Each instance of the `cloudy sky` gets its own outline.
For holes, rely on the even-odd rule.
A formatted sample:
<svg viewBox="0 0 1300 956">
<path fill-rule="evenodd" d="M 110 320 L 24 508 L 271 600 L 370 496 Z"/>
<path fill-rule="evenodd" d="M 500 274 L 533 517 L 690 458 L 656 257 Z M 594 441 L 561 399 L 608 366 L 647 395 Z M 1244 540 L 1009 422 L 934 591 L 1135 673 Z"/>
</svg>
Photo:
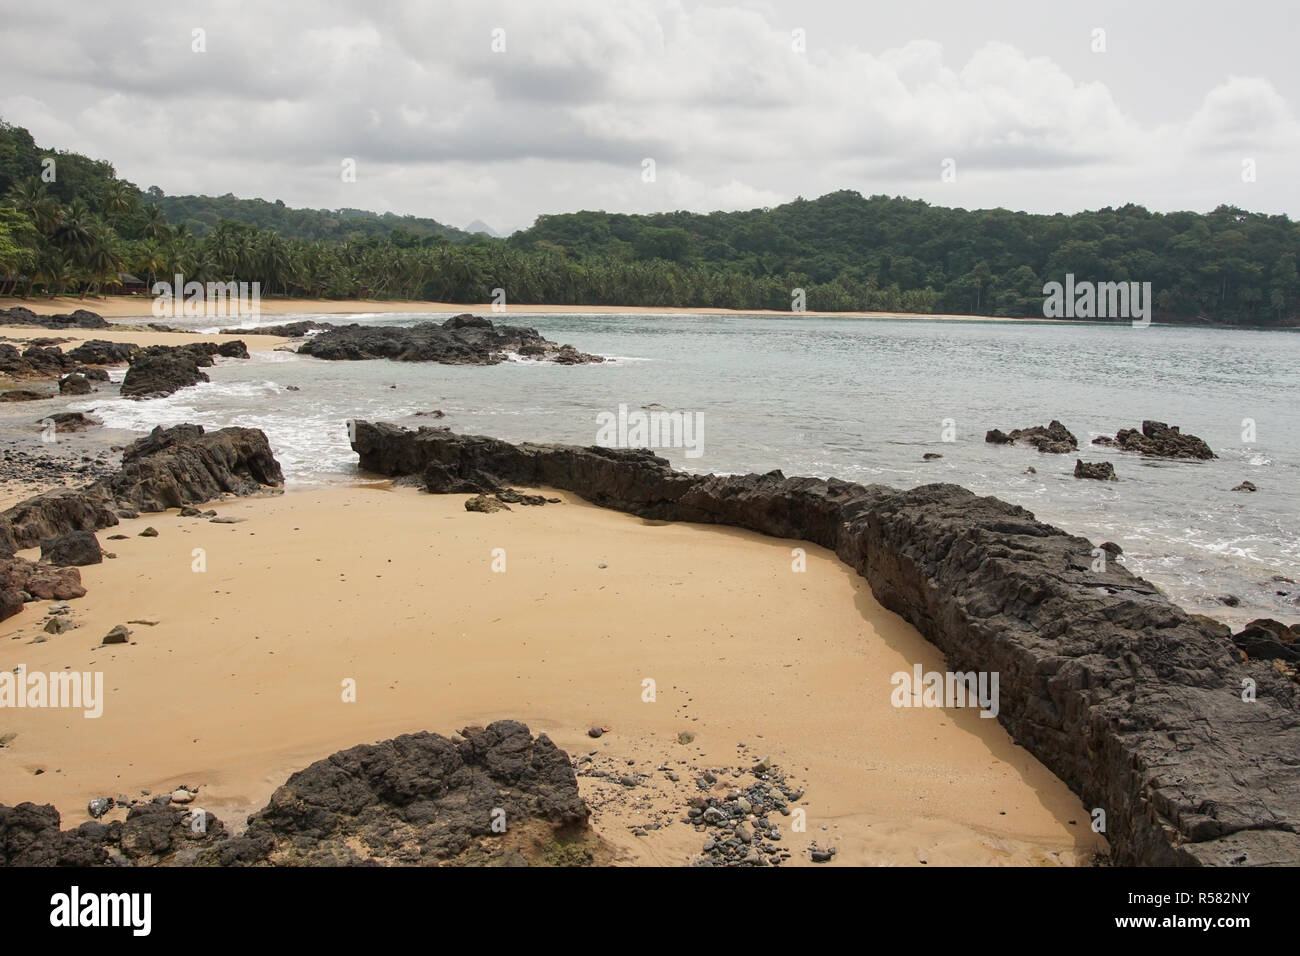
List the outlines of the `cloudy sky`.
<svg viewBox="0 0 1300 956">
<path fill-rule="evenodd" d="M 479 218 L 502 232 L 528 226 L 538 214 L 592 208 L 629 212 L 753 208 L 843 188 L 916 197 L 943 205 L 1065 211 L 1135 202 L 1157 209 L 1208 210 L 1223 202 L 1300 218 L 1300 71 L 1292 0 L 1127 0 L 1123 2 L 778 0 L 725 4 L 679 0 L 284 0 L 46 5 L 0 0 L 0 118 L 30 128 L 39 143 L 113 161 L 120 176 L 170 193 L 234 193 L 314 207 L 355 207 L 428 216 L 459 227 Z M 342 181 L 347 158 L 356 162 L 356 182 Z M 1245 161 L 1253 161 L 1255 182 L 1242 181 Z M 652 183 L 643 174 L 646 158 L 655 161 Z"/>
</svg>

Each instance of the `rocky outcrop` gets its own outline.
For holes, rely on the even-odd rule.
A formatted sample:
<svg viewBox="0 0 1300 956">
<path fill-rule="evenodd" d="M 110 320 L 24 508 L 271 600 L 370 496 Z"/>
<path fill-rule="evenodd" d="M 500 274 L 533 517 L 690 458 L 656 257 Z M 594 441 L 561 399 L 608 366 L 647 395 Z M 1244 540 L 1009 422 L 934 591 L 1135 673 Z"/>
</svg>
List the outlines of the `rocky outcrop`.
<svg viewBox="0 0 1300 956">
<path fill-rule="evenodd" d="M 503 719 L 483 728 L 466 728 L 459 739 L 421 732 L 339 752 L 293 774 L 250 819 L 246 833 L 232 839 L 217 817 L 206 813 L 202 826 L 194 826 L 193 810 L 161 802 L 132 806 L 124 822 L 89 823 L 61 832 L 59 815 L 53 806 L 0 806 L 0 866 L 199 865 L 372 866 L 562 864 L 590 862 L 597 842 L 588 829 L 589 810 L 580 796 L 570 758 L 544 735 L 533 737 L 525 724 Z"/>
<path fill-rule="evenodd" d="M 37 420 L 36 424 L 43 426 L 48 422 L 54 425 L 56 434 L 60 434 L 84 431 L 88 428 L 102 424 L 99 420 L 80 412 L 62 412 L 52 414 L 44 418 Z"/>
<path fill-rule="evenodd" d="M 200 370 L 199 360 L 189 350 L 178 348 L 166 353 L 141 353 L 132 360 L 121 386 L 122 397 L 140 400 L 167 396 L 182 388 L 210 381 L 207 375 Z M 206 364 L 212 364 L 209 357 Z"/>
<path fill-rule="evenodd" d="M 108 328 L 111 324 L 95 313 L 80 309 L 71 313 L 48 315 L 39 315 L 22 306 L 16 306 L 9 309 L 0 309 L 0 326 L 33 326 L 52 329 L 87 328 Z"/>
<path fill-rule="evenodd" d="M 1181 433 L 1179 426 L 1170 426 L 1161 422 L 1144 420 L 1140 432 L 1135 429 L 1120 429 L 1114 439 L 1104 436 L 1094 438 L 1092 444 L 1104 445 L 1153 457 L 1206 460 L 1218 458 L 1203 440 L 1195 436 Z"/>
<path fill-rule="evenodd" d="M 227 428 L 206 434 L 201 426 L 185 424 L 166 428 L 159 426 L 150 434 L 124 449 L 121 470 L 80 489 L 59 489 L 29 498 L 0 513 L 0 555 L 12 556 L 16 549 L 29 548 L 71 532 L 92 532 L 119 524 L 119 513 L 133 516 L 138 512 L 154 512 L 205 502 L 226 494 L 245 496 L 283 485 L 283 476 L 264 433 L 257 429 Z M 0 580 L 0 590 L 37 592 L 18 586 L 9 588 Z M 13 593 L 4 606 L 13 614 Z"/>
<path fill-rule="evenodd" d="M 1085 462 L 1080 459 L 1076 459 L 1076 464 L 1073 475 L 1077 478 L 1112 481 L 1118 480 L 1113 464 L 1109 462 Z"/>
<path fill-rule="evenodd" d="M 92 390 L 90 382 L 84 375 L 73 373 L 59 379 L 59 390 L 61 394 L 78 395 L 90 394 Z"/>
<path fill-rule="evenodd" d="M 1014 429 L 1009 434 L 995 428 L 986 433 L 986 442 L 998 444 L 1012 444 L 1022 441 L 1036 448 L 1039 452 L 1061 454 L 1076 450 L 1078 446 L 1077 438 L 1058 420 L 1052 420 L 1048 426 L 1035 426 L 1025 429 Z"/>
<path fill-rule="evenodd" d="M 73 531 L 41 542 L 41 561 L 58 567 L 81 566 L 103 563 L 103 552 L 93 532 L 87 531 Z"/>
<path fill-rule="evenodd" d="M 1241 631 L 1233 635 L 1233 643 L 1251 659 L 1300 664 L 1300 625 L 1287 625 L 1272 619 L 1257 619 L 1252 621 Z"/>
<path fill-rule="evenodd" d="M 54 806 L 27 802 L 12 807 L 0 805 L 0 866 L 31 867 L 67 867 L 181 865 L 196 862 L 200 850 L 211 848 L 228 837 L 221 820 L 208 813 L 198 826 L 193 811 L 168 804 L 150 803 L 131 806 L 125 821 L 105 823 L 90 820 L 71 830 L 60 831 L 60 815 Z"/>
<path fill-rule="evenodd" d="M 80 574 L 75 567 L 60 568 L 34 563 L 18 557 L 0 558 L 0 606 L 10 610 L 2 616 L 7 617 L 23 608 L 24 593 L 34 599 L 49 600 L 67 600 L 84 596 L 86 591 L 81 583 Z"/>
<path fill-rule="evenodd" d="M 305 336 L 310 332 L 327 330 L 336 328 L 335 324 L 328 322 L 320 322 L 313 320 L 301 320 L 284 324 L 259 327 L 249 327 L 221 329 L 220 334 L 249 335 L 264 335 L 289 338 L 297 338 Z"/>
<path fill-rule="evenodd" d="M 579 352 L 571 346 L 559 346 L 543 338 L 535 329 L 494 324 L 486 318 L 463 314 L 451 318 L 440 324 L 429 322 L 407 327 L 352 325 L 330 329 L 312 337 L 299 348 L 298 353 L 328 360 L 361 360 L 383 358 L 399 361 L 453 364 L 489 365 L 505 361 L 511 352 L 539 360 L 568 364 L 603 362 L 603 357 Z"/>
<path fill-rule="evenodd" d="M 655 519 L 724 524 L 829 547 L 866 578 L 875 596 L 944 652 L 950 671 L 996 671 L 1000 676 L 999 720 L 1014 738 L 1078 793 L 1086 808 L 1105 810 L 1107 839 L 1118 862 L 1129 864 L 1300 864 L 1300 688 L 1267 662 L 1243 659 L 1227 628 L 1174 606 L 1155 587 L 1111 560 L 1097 573 L 1092 542 L 1037 521 L 1027 510 L 945 483 L 903 491 L 830 479 L 786 478 L 781 472 L 741 476 L 686 475 L 648 451 L 510 443 L 428 427 L 416 430 L 356 421 L 354 446 L 363 468 L 388 475 L 423 475 L 431 490 L 494 491 L 508 485 L 564 488 L 600 505 Z"/>
<path fill-rule="evenodd" d="M 154 512 L 205 502 L 226 494 L 242 496 L 252 495 L 283 484 L 283 476 L 264 433 L 258 429 L 228 427 L 208 434 L 198 425 L 183 424 L 168 428 L 156 427 L 150 435 L 134 442 L 124 450 L 121 471 L 96 485 L 120 507 L 129 507 L 142 512 Z"/>
<path fill-rule="evenodd" d="M 208 377 L 201 369 L 215 365 L 213 355 L 245 359 L 250 357 L 244 342 L 237 340 L 225 343 L 205 342 L 174 346 L 152 346 L 139 350 L 132 359 L 121 387 L 121 394 L 125 397 L 139 400 L 167 396 L 180 389 L 209 381 Z"/>
<path fill-rule="evenodd" d="M 26 499 L 0 513 L 0 520 L 11 536 L 17 548 L 35 547 L 43 541 L 74 531 L 94 531 L 118 524 L 118 518 L 114 504 L 96 482 L 84 489 L 58 489 Z"/>
<path fill-rule="evenodd" d="M 73 360 L 86 365 L 118 365 L 128 363 L 139 347 L 131 343 L 121 343 L 95 339 L 90 339 L 66 353 Z"/>
</svg>

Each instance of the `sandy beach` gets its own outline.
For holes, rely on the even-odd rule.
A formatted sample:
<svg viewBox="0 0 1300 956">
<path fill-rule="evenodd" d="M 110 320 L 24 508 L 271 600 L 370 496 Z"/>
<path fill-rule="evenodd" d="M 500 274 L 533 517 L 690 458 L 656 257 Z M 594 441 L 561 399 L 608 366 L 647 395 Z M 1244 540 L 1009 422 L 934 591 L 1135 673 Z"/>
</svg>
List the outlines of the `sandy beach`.
<svg viewBox="0 0 1300 956">
<path fill-rule="evenodd" d="M 0 668 L 103 670 L 106 700 L 99 719 L 66 710 L 8 710 L 0 732 L 17 734 L 0 753 L 0 802 L 53 802 L 69 827 L 85 819 L 88 799 L 198 786 L 200 805 L 237 826 L 293 771 L 342 748 L 420 729 L 443 733 L 509 716 L 547 734 L 574 757 L 594 751 L 593 767 L 634 767 L 652 779 L 632 791 L 580 774 L 595 829 L 627 863 L 683 864 L 699 853 L 702 835 L 677 821 L 636 837 L 636 825 L 680 818 L 699 768 L 735 768 L 765 755 L 806 789 L 807 832 L 788 835 L 792 850 L 814 840 L 837 845 L 839 863 L 883 865 L 1078 864 L 1105 846 L 1089 831 L 1087 811 L 1061 781 L 976 710 L 892 707 L 889 676 L 914 664 L 942 670 L 942 656 L 912 628 L 876 603 L 865 583 L 828 552 L 807 545 L 807 572 L 791 570 L 791 542 L 711 527 L 652 522 L 596 508 L 561 492 L 562 503 L 486 515 L 465 512 L 463 495 L 436 496 L 380 482 L 213 504 L 233 525 L 155 513 L 98 533 L 115 558 L 81 569 L 88 596 L 72 602 L 75 630 L 44 635 L 45 601 L 0 624 Z M 103 634 L 119 623 L 132 628 L 131 644 L 101 648 Z M 355 679 L 356 701 L 344 704 L 340 687 Z M 645 679 L 654 680 L 654 702 L 643 701 Z M 594 724 L 609 729 L 598 741 L 585 733 Z"/>
<path fill-rule="evenodd" d="M 869 312 L 822 312 L 811 310 L 799 313 L 782 310 L 738 310 L 719 308 L 675 308 L 671 307 L 509 304 L 498 313 L 490 302 L 474 304 L 419 301 L 371 300 L 332 300 L 264 297 L 259 301 L 262 316 L 317 314 L 340 315 L 363 313 L 474 313 L 492 317 L 514 313 L 551 314 L 731 315 L 757 315 L 787 317 L 926 319 L 985 322 L 1040 322 L 1069 321 L 1040 318 L 1021 319 L 972 315 Z M 68 313 L 82 308 L 110 319 L 140 319 L 142 324 L 154 322 L 168 323 L 151 315 L 151 299 L 141 296 L 71 297 L 34 297 L 26 299 L 0 296 L 0 309 L 22 306 L 38 314 Z M 221 325 L 231 328 L 250 323 L 233 319 Z"/>
<path fill-rule="evenodd" d="M 156 345 L 174 346 L 198 342 L 224 342 L 238 339 L 244 342 L 250 350 L 270 350 L 289 341 L 281 337 L 266 335 L 228 335 L 179 332 L 162 332 L 145 329 L 81 329 L 55 330 L 34 328 L 30 326 L 0 326 L 0 340 L 23 347 L 33 339 L 61 339 L 60 348 L 69 351 L 90 340 L 102 340 L 131 343 L 145 347 Z"/>
</svg>

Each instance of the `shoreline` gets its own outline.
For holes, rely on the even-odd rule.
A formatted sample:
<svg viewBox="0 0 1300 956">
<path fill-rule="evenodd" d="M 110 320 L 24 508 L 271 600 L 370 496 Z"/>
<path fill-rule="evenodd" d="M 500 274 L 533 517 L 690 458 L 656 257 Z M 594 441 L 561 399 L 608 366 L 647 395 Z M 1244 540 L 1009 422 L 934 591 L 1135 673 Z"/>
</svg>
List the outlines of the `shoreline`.
<svg viewBox="0 0 1300 956">
<path fill-rule="evenodd" d="M 508 304 L 503 311 L 494 310 L 491 302 L 474 304 L 420 301 L 283 299 L 267 297 L 260 300 L 260 316 L 341 315 L 402 313 L 456 314 L 467 313 L 506 318 L 512 314 L 531 315 L 677 315 L 746 316 L 789 318 L 857 318 L 1047 324 L 1127 324 L 1038 317 L 1003 317 L 932 313 L 843 312 L 765 310 L 741 310 L 705 307 L 677 307 Z M 150 312 L 150 297 L 116 296 L 84 299 L 66 296 L 23 299 L 0 296 L 0 309 L 23 306 L 40 315 L 67 313 L 80 308 L 95 312 L 107 319 L 140 319 L 142 325 L 151 322 L 166 324 L 176 319 L 154 317 Z M 213 324 L 229 328 L 242 327 L 250 320 L 232 317 L 212 319 Z"/>
<path fill-rule="evenodd" d="M 259 316 L 348 315 L 402 313 L 449 315 L 465 313 L 506 318 L 512 315 L 615 315 L 682 316 L 701 315 L 731 317 L 865 319 L 1028 324 L 1052 324 L 1129 327 L 1128 320 L 1113 320 L 999 316 L 941 313 L 910 313 L 863 311 L 839 312 L 809 310 L 798 313 L 786 310 L 744 310 L 710 307 L 685 307 L 525 304 L 511 302 L 500 312 L 494 310 L 492 303 L 456 303 L 413 300 L 338 300 L 266 297 L 260 300 Z M 22 306 L 40 315 L 67 313 L 84 308 L 111 320 L 138 319 L 141 326 L 151 323 L 168 324 L 176 319 L 152 316 L 150 296 L 75 297 L 71 296 L 21 298 L 14 296 L 0 296 L 0 309 Z M 1150 324 L 1164 328 L 1221 329 L 1259 331 L 1297 331 L 1300 326 L 1243 325 L 1191 322 L 1154 322 Z M 211 324 L 231 328 L 247 325 L 248 318 L 214 317 Z"/>
<path fill-rule="evenodd" d="M 1300 804 L 1290 753 L 1300 747 L 1300 690 L 1284 651 L 1245 654 L 1229 627 L 1184 610 L 1117 563 L 1092 567 L 1093 542 L 1039 521 L 1026 509 L 947 483 L 909 489 L 770 474 L 727 476 L 685 474 L 651 453 L 560 445 L 513 444 L 488 437 L 357 421 L 352 445 L 363 469 L 391 476 L 419 476 L 427 490 L 492 493 L 509 485 L 560 487 L 601 506 L 651 520 L 711 524 L 808 542 L 831 550 L 866 582 L 875 600 L 913 625 L 959 673 L 1003 676 L 999 722 L 1092 808 L 1120 865 L 1294 865 L 1300 858 L 1294 823 Z M 1177 767 L 1175 786 L 1166 778 Z"/>
<path fill-rule="evenodd" d="M 448 733 L 459 726 L 510 717 L 548 735 L 574 758 L 594 749 L 597 761 L 645 769 L 652 781 L 631 791 L 580 774 L 596 834 L 618 849 L 624 863 L 683 864 L 699 853 L 703 835 L 677 824 L 634 837 L 638 824 L 685 806 L 697 768 L 733 765 L 739 741 L 793 772 L 807 792 L 808 829 L 787 839 L 799 864 L 811 839 L 835 844 L 839 863 L 870 865 L 1084 864 L 1106 845 L 1089 832 L 1078 798 L 993 722 L 968 709 L 895 709 L 888 675 L 913 668 L 942 669 L 942 657 L 916 630 L 875 602 L 866 586 L 830 552 L 808 547 L 806 576 L 790 575 L 790 543 L 735 529 L 647 521 L 599 508 L 561 490 L 562 503 L 485 515 L 465 511 L 465 495 L 427 495 L 380 479 L 343 487 L 213 502 L 220 515 L 242 520 L 225 526 L 154 512 L 98 533 L 118 558 L 80 569 L 88 594 L 70 603 L 78 628 L 35 644 L 45 601 L 0 624 L 0 660 L 5 668 L 104 670 L 107 698 L 101 719 L 60 711 L 0 711 L 18 735 L 0 754 L 0 785 L 11 801 L 54 802 L 69 827 L 85 819 L 88 798 L 197 785 L 202 806 L 236 828 L 292 772 L 341 748 L 416 730 Z M 133 626 L 132 644 L 100 648 L 97 638 L 128 619 L 159 622 Z M 357 680 L 357 703 L 339 702 L 339 682 Z M 507 572 L 491 571 L 492 548 L 505 548 Z M 207 571 L 191 572 L 193 548 L 206 549 Z M 642 701 L 645 675 L 657 677 L 657 700 Z M 676 768 L 682 784 L 671 784 L 655 766 Z M 598 742 L 585 733 L 593 723 L 610 728 Z M 160 530 L 157 538 L 137 537 L 146 524 Z M 685 729 L 697 736 L 688 746 L 675 739 Z"/>
</svg>

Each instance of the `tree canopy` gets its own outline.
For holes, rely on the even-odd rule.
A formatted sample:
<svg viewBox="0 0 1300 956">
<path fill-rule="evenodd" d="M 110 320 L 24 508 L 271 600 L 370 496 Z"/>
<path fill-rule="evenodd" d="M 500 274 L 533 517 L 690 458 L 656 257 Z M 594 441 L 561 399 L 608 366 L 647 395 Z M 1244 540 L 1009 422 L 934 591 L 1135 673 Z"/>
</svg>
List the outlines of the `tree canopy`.
<svg viewBox="0 0 1300 956">
<path fill-rule="evenodd" d="M 1077 282 L 1151 282 L 1157 320 L 1259 325 L 1300 322 L 1300 226 L 1284 215 L 1267 215 L 1225 205 L 1210 212 L 1155 213 L 1134 204 L 1066 215 L 937 207 L 919 200 L 843 191 L 763 209 L 703 214 L 683 211 L 643 215 L 591 211 L 539 216 L 532 227 L 504 239 L 466 233 L 430 219 L 351 210 L 294 209 L 277 200 L 165 195 L 118 178 L 111 164 L 72 153 L 40 149 L 26 129 L 0 122 L 0 280 L 23 293 L 99 292 L 115 286 L 120 272 L 132 271 L 148 282 L 180 272 L 197 281 L 258 281 L 263 293 L 330 298 L 391 298 L 466 303 L 487 302 L 500 287 L 510 303 L 789 310 L 800 288 L 808 310 L 1042 316 L 1045 284 L 1072 274 Z"/>
</svg>

